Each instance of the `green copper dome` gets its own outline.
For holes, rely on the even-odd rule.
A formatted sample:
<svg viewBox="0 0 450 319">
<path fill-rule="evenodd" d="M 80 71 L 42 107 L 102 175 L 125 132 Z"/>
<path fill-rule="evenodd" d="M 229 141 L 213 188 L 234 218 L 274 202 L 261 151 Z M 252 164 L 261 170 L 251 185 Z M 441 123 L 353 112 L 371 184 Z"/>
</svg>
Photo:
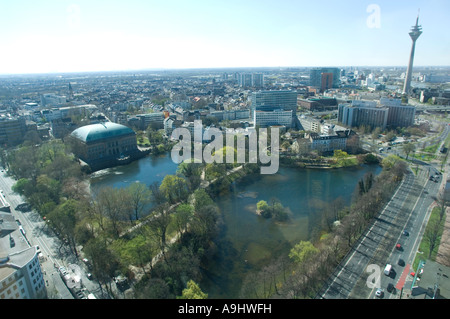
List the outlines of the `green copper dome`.
<svg viewBox="0 0 450 319">
<path fill-rule="evenodd" d="M 126 135 L 135 134 L 133 130 L 126 126 L 119 124 L 111 122 L 105 122 L 103 123 L 93 124 L 84 126 L 77 129 L 72 132 L 71 136 L 75 137 L 86 143 L 102 140 L 114 137 L 122 136 Z"/>
</svg>

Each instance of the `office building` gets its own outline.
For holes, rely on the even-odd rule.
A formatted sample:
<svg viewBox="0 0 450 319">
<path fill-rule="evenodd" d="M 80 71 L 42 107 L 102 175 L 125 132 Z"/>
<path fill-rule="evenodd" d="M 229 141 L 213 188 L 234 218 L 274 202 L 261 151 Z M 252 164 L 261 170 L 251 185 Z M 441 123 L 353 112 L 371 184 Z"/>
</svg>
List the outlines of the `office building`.
<svg viewBox="0 0 450 319">
<path fill-rule="evenodd" d="M 5 146 L 15 146 L 23 142 L 24 137 L 27 129 L 26 126 L 26 122 L 25 118 L 21 117 L 17 117 L 6 115 L 0 115 L 0 145 Z"/>
<path fill-rule="evenodd" d="M 42 107 L 51 106 L 61 106 L 67 103 L 66 98 L 65 96 L 59 96 L 55 94 L 50 93 L 46 93 L 41 95 L 41 105 Z"/>
<path fill-rule="evenodd" d="M 392 128 L 401 127 L 408 127 L 414 125 L 415 113 L 416 109 L 414 106 L 404 105 L 390 105 L 392 106 L 387 106 L 388 110 L 387 126 Z"/>
<path fill-rule="evenodd" d="M 338 121 L 344 125 L 351 127 L 358 127 L 363 125 L 373 127 L 371 128 L 379 127 L 383 130 L 387 127 L 388 113 L 388 108 L 382 107 L 360 106 L 355 106 L 351 104 L 347 103 L 345 104 L 339 104 L 338 109 Z"/>
<path fill-rule="evenodd" d="M 251 99 L 251 116 L 253 117 L 255 111 L 272 111 L 281 109 L 287 111 L 292 110 L 294 115 L 296 114 L 297 106 L 297 91 L 289 90 L 275 90 L 271 91 L 262 91 L 252 92 Z"/>
<path fill-rule="evenodd" d="M 146 130 L 150 125 L 152 129 L 162 129 L 164 126 L 165 113 L 163 112 L 153 112 L 155 113 L 140 114 L 136 115 L 139 121 L 139 128 L 142 130 Z"/>
<path fill-rule="evenodd" d="M 340 84 L 340 68 L 312 68 L 310 71 L 310 84 L 312 87 L 319 88 L 322 92 L 327 89 L 334 88 L 338 88 Z"/>
<path fill-rule="evenodd" d="M 294 119 L 292 110 L 287 111 L 279 109 L 280 110 L 266 111 L 256 111 L 254 114 L 254 122 L 255 126 L 263 127 L 276 126 L 285 126 L 286 128 L 290 128 L 294 126 Z"/>
</svg>

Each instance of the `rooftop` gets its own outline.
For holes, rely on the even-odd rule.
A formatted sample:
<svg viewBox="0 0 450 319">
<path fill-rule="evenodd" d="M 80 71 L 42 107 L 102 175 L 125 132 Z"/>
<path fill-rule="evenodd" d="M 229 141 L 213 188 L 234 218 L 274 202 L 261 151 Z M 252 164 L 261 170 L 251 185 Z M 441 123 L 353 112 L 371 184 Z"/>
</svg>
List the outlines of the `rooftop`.
<svg viewBox="0 0 450 319">
<path fill-rule="evenodd" d="M 88 142 L 92 142 L 113 137 L 115 137 L 133 134 L 134 135 L 135 133 L 132 129 L 126 126 L 119 124 L 111 122 L 104 122 L 102 123 L 92 124 L 81 127 L 75 130 L 71 134 L 71 136 L 75 137 L 86 143 Z"/>
</svg>

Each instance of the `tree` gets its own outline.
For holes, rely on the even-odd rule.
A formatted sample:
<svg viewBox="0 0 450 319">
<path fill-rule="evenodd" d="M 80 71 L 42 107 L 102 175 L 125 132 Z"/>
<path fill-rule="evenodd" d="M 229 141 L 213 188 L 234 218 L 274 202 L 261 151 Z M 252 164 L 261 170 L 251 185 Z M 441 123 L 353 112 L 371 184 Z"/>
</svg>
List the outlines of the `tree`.
<svg viewBox="0 0 450 319">
<path fill-rule="evenodd" d="M 300 241 L 299 243 L 294 246 L 291 250 L 288 256 L 296 262 L 300 264 L 306 261 L 316 254 L 317 254 L 319 250 L 310 242 L 308 241 Z"/>
<path fill-rule="evenodd" d="M 413 143 L 406 143 L 405 145 L 404 143 L 402 148 L 406 155 L 406 160 L 407 160 L 410 153 L 415 151 L 416 147 L 415 146 Z"/>
<path fill-rule="evenodd" d="M 430 218 L 424 234 L 424 240 L 428 243 L 429 249 L 429 254 L 428 258 L 432 258 L 431 257 L 435 249 L 438 247 L 442 233 L 441 231 L 442 225 L 441 220 L 438 218 Z"/>
<path fill-rule="evenodd" d="M 78 222 L 77 218 L 78 204 L 75 200 L 69 200 L 57 206 L 57 207 L 50 212 L 49 212 L 47 216 L 50 221 L 51 226 L 66 240 L 69 246 L 76 256 L 78 256 L 75 239 L 77 222 Z"/>
<path fill-rule="evenodd" d="M 109 284 L 109 290 L 112 294 L 111 284 L 111 280 L 115 275 L 116 272 L 119 268 L 119 262 L 116 256 L 108 247 L 107 243 L 104 239 L 100 238 L 96 238 L 91 240 L 85 245 L 83 250 L 88 259 L 92 261 L 92 273 L 98 281 L 101 289 L 103 283 L 107 288 Z"/>
<path fill-rule="evenodd" d="M 166 175 L 163 180 L 159 188 L 162 193 L 169 203 L 175 203 L 182 200 L 185 200 L 188 194 L 188 190 L 186 181 L 182 178 L 175 175 Z"/>
<path fill-rule="evenodd" d="M 148 229 L 152 237 L 156 240 L 163 255 L 167 263 L 167 259 L 165 258 L 166 240 L 167 229 L 171 221 L 171 217 L 169 214 L 167 204 L 157 207 L 151 221 L 148 224 Z"/>
<path fill-rule="evenodd" d="M 203 188 L 199 188 L 201 189 L 197 189 L 194 193 L 194 210 L 197 211 L 198 211 L 203 207 L 204 207 L 215 204 L 211 198 Z"/>
<path fill-rule="evenodd" d="M 141 214 L 146 206 L 150 201 L 151 192 L 145 184 L 138 182 L 130 185 L 126 190 L 128 192 L 128 196 L 134 215 L 135 220 L 139 220 Z"/>
<path fill-rule="evenodd" d="M 176 225 L 179 233 L 184 233 L 187 229 L 188 224 L 191 220 L 193 216 L 194 212 L 194 207 L 189 204 L 180 204 L 176 209 L 176 211 L 174 215 L 174 222 Z"/>
<path fill-rule="evenodd" d="M 17 193 L 21 195 L 28 196 L 32 194 L 34 188 L 31 181 L 29 179 L 25 178 L 21 178 L 12 186 L 12 190 Z"/>
<path fill-rule="evenodd" d="M 384 158 L 381 163 L 383 167 L 384 168 L 389 169 L 393 168 L 395 164 L 399 161 L 401 161 L 401 158 L 395 155 L 391 154 Z"/>
<path fill-rule="evenodd" d="M 269 210 L 269 206 L 267 202 L 263 200 L 260 200 L 257 204 L 257 211 L 262 215 L 264 215 L 264 212 L 267 212 Z"/>
<path fill-rule="evenodd" d="M 204 293 L 200 288 L 197 283 L 196 284 L 193 280 L 189 280 L 187 284 L 187 286 L 183 291 L 181 296 L 177 297 L 177 299 L 206 299 L 208 298 L 208 294 Z"/>
<path fill-rule="evenodd" d="M 103 187 L 97 195 L 96 201 L 98 205 L 99 213 L 107 217 L 111 225 L 112 229 L 112 234 L 118 237 L 120 234 L 119 223 L 124 220 L 128 217 L 131 210 L 129 204 L 128 206 L 129 201 L 128 194 L 125 189 L 108 187 Z"/>
</svg>

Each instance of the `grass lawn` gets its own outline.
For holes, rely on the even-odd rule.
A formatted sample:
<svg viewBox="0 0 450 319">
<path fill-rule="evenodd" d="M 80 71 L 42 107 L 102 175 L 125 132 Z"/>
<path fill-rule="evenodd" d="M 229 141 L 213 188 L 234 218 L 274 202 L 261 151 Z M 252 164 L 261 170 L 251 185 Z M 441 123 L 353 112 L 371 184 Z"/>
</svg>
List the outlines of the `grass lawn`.
<svg viewBox="0 0 450 319">
<path fill-rule="evenodd" d="M 413 269 L 416 270 L 420 260 L 425 260 L 429 259 L 433 261 L 435 261 L 437 253 L 439 248 L 440 240 L 444 227 L 445 219 L 445 215 L 441 223 L 439 229 L 439 233 L 437 241 L 438 241 L 434 249 L 431 253 L 431 257 L 429 258 L 430 254 L 430 246 L 425 234 L 429 231 L 429 230 L 435 221 L 439 220 L 439 215 L 440 207 L 434 207 L 432 211 L 423 237 L 413 263 Z"/>
</svg>

